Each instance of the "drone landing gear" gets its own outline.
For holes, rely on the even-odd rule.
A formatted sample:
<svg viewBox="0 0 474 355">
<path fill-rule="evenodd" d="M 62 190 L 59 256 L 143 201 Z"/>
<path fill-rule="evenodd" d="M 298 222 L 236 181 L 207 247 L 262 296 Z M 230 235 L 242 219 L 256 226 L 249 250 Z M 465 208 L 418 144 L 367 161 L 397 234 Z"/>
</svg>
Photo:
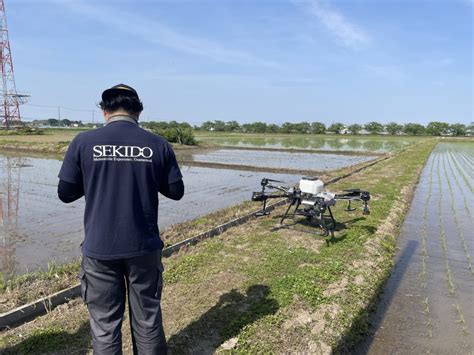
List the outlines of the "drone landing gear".
<svg viewBox="0 0 474 355">
<path fill-rule="evenodd" d="M 285 212 L 280 221 L 280 224 L 283 224 L 283 222 L 287 217 L 288 219 L 289 212 L 292 206 L 295 205 L 296 205 L 294 211 L 292 215 L 296 215 L 300 204 L 299 202 L 291 201 L 288 206 L 288 207 Z"/>
<path fill-rule="evenodd" d="M 288 206 L 280 221 L 280 226 L 285 226 L 284 221 L 288 218 L 293 218 L 296 216 L 301 216 L 305 217 L 306 221 L 314 226 L 319 227 L 320 232 L 312 232 L 305 230 L 302 231 L 310 233 L 314 235 L 321 236 L 326 238 L 326 242 L 328 243 L 334 239 L 334 232 L 336 227 L 336 223 L 330 207 L 328 206 L 320 210 L 317 210 L 313 207 L 307 207 L 303 209 L 299 209 L 301 205 L 301 202 L 291 201 Z M 290 211 L 293 206 L 295 206 L 294 210 L 291 214 Z"/>
<path fill-rule="evenodd" d="M 356 208 L 352 207 L 351 204 L 352 201 L 350 200 L 348 200 L 348 204 L 345 210 L 346 211 L 350 212 L 356 210 Z"/>
<path fill-rule="evenodd" d="M 262 208 L 261 210 L 255 213 L 256 218 L 257 217 L 266 216 L 270 214 L 270 213 L 271 212 L 266 209 L 267 199 L 263 199 L 263 203 Z"/>
</svg>

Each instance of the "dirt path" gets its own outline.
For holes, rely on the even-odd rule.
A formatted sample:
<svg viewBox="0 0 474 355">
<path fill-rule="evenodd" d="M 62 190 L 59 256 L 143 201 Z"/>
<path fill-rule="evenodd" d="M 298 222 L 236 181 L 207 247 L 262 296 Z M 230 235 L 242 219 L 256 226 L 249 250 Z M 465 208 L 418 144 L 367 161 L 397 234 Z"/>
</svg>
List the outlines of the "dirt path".
<svg viewBox="0 0 474 355">
<path fill-rule="evenodd" d="M 399 250 L 396 265 L 385 287 L 381 302 L 373 319 L 371 335 L 356 348 L 356 352 L 373 354 L 388 353 L 402 353 L 471 354 L 474 350 L 474 271 L 473 267 L 474 225 L 473 215 L 474 211 L 473 175 L 474 167 L 474 144 L 441 144 L 436 147 L 425 167 L 415 194 L 411 208 L 403 226 L 398 242 Z"/>
</svg>

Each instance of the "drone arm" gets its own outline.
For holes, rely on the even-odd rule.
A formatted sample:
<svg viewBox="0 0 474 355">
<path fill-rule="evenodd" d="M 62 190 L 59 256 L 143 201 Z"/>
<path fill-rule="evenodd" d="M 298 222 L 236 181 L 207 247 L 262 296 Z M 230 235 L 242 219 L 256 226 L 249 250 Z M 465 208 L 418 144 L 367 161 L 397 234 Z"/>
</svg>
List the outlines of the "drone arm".
<svg viewBox="0 0 474 355">
<path fill-rule="evenodd" d="M 260 192 L 253 192 L 252 197 L 252 201 L 257 202 L 265 201 L 269 199 L 281 198 L 285 198 L 289 196 L 286 194 L 267 194 Z"/>
<path fill-rule="evenodd" d="M 348 202 L 348 206 L 346 210 L 348 211 L 352 211 L 354 210 L 351 205 L 352 200 L 353 201 L 361 201 L 363 204 L 363 214 L 366 215 L 370 214 L 369 205 L 368 207 L 368 202 L 370 199 L 370 193 L 367 191 L 362 191 L 358 189 L 352 189 L 350 190 L 344 190 L 348 192 L 346 192 L 341 194 L 336 194 L 335 197 L 336 200 L 347 200 Z"/>
<path fill-rule="evenodd" d="M 265 188 L 273 189 L 281 191 L 285 193 L 287 193 L 290 188 L 288 186 L 280 185 L 275 185 L 269 184 L 265 186 L 267 187 Z"/>
</svg>

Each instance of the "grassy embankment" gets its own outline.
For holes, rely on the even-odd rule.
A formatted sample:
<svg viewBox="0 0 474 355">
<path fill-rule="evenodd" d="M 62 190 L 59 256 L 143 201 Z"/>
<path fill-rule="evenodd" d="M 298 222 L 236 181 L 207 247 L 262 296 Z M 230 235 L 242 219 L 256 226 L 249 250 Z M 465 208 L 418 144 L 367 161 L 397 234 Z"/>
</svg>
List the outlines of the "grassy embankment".
<svg viewBox="0 0 474 355">
<path fill-rule="evenodd" d="M 42 135 L 16 135 L 0 134 L 0 148 L 8 150 L 23 151 L 43 153 L 50 153 L 63 154 L 65 153 L 70 142 L 77 134 L 83 131 L 82 129 L 46 129 Z"/>
<path fill-rule="evenodd" d="M 238 353 L 259 352 L 323 352 L 346 349 L 366 331 L 370 308 L 391 268 L 397 235 L 420 172 L 435 143 L 432 139 L 410 147 L 401 153 L 332 186 L 332 191 L 354 186 L 370 190 L 373 196 L 371 203 L 372 215 L 364 217 L 359 213 L 347 214 L 342 203 L 336 207 L 336 215 L 341 223 L 335 242 L 327 246 L 322 239 L 301 231 L 302 226 L 295 221 L 289 228 L 279 228 L 277 223 L 281 208 L 271 216 L 254 220 L 245 225 L 233 228 L 218 237 L 203 242 L 165 260 L 165 289 L 163 297 L 163 309 L 170 350 L 178 354 L 190 349 L 205 352 L 228 349 Z M 87 312 L 81 301 L 75 300 L 42 317 L 1 335 L 0 343 L 7 353 L 20 353 L 34 349 L 36 353 L 86 351 L 90 348 Z M 129 327 L 124 324 L 124 348 L 130 354 Z"/>
</svg>

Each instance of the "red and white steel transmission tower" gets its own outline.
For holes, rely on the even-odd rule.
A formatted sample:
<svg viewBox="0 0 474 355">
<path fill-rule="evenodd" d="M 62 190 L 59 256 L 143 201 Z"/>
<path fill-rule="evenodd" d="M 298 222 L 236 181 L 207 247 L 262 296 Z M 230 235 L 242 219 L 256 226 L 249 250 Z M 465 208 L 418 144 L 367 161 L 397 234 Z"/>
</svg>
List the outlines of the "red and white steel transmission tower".
<svg viewBox="0 0 474 355">
<path fill-rule="evenodd" d="M 20 110 L 19 106 L 27 101 L 28 95 L 17 94 L 14 76 L 13 64 L 10 44 L 9 40 L 7 23 L 5 9 L 4 0 L 0 0 L 0 71 L 2 79 L 2 90 L 0 93 L 0 116 L 3 124 L 7 129 L 21 123 Z"/>
</svg>

